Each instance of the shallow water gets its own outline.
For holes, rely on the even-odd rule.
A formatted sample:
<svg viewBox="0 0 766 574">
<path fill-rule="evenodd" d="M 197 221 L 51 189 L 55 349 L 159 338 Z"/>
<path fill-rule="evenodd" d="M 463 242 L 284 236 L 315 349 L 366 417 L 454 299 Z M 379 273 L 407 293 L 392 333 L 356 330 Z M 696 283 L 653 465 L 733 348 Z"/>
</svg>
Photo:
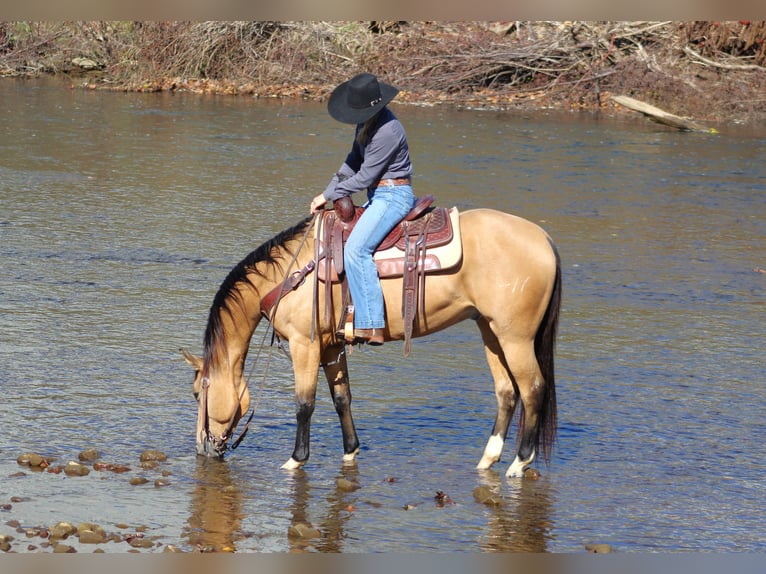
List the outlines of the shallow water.
<svg viewBox="0 0 766 574">
<path fill-rule="evenodd" d="M 188 95 L 101 93 L 64 89 L 56 83 L 3 80 L 0 84 L 0 378 L 4 398 L 0 410 L 0 505 L 0 535 L 15 534 L 14 551 L 40 550 L 41 538 L 26 539 L 9 521 L 31 528 L 67 521 L 100 523 L 108 532 L 128 533 L 141 529 L 163 547 L 232 549 L 241 552 L 584 552 L 587 543 L 607 542 L 618 552 L 766 551 L 763 406 L 766 394 L 763 371 L 765 273 L 766 200 L 765 131 L 723 126 L 719 135 L 679 133 L 638 119 L 394 107 L 410 134 L 417 194 L 433 193 L 442 205 L 491 207 L 513 212 L 543 225 L 558 244 L 563 263 L 564 297 L 557 361 L 560 437 L 550 465 L 538 481 L 506 479 L 503 474 L 513 457 L 512 437 L 501 466 L 485 474 L 474 470 L 492 426 L 495 399 L 477 331 L 471 322 L 414 343 L 412 355 L 403 360 L 400 344 L 354 351 L 350 362 L 355 418 L 363 449 L 356 465 L 342 466 L 340 430 L 326 388 L 320 384 L 309 466 L 293 474 L 278 470 L 293 450 L 294 426 L 290 364 L 276 353 L 266 381 L 255 372 L 250 383 L 254 395 L 263 383 L 259 408 L 247 439 L 223 464 L 194 456 L 195 405 L 191 393 L 191 372 L 178 353 L 180 346 L 199 353 L 209 304 L 229 269 L 262 242 L 305 216 L 310 198 L 324 187 L 346 152 L 348 129 L 329 120 L 320 104 Z M 32 471 L 15 463 L 21 452 L 36 451 L 64 463 L 88 447 L 100 449 L 103 461 L 132 466 L 128 474 L 92 471 L 86 478 Z M 170 456 L 160 469 L 142 470 L 137 457 L 151 447 Z M 479 504 L 472 495 L 479 486 L 493 489 L 504 501 L 499 507 Z M 290 528 L 301 522 L 318 529 L 317 538 L 290 537 Z M 106 552 L 127 552 L 127 542 L 100 544 Z M 137 475 L 151 479 L 143 487 L 128 484 Z M 170 486 L 152 485 L 166 469 Z M 340 478 L 357 482 L 361 488 L 348 492 Z M 438 490 L 450 497 L 444 504 L 434 499 Z"/>
</svg>

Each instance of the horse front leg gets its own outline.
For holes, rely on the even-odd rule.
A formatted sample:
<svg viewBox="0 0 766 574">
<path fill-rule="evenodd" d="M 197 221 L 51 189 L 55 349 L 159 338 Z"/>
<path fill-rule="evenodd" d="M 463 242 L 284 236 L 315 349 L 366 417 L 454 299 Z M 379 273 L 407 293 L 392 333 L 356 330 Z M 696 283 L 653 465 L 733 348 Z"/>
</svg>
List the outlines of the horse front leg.
<svg viewBox="0 0 766 574">
<path fill-rule="evenodd" d="M 287 470 L 294 470 L 304 465 L 308 460 L 310 452 L 310 425 L 315 406 L 316 392 L 320 353 L 318 343 L 312 343 L 308 341 L 291 341 L 289 343 L 295 377 L 295 390 L 296 420 L 297 424 L 294 450 L 291 457 L 281 468 Z"/>
<path fill-rule="evenodd" d="M 344 453 L 343 460 L 348 462 L 354 460 L 359 451 L 359 442 L 351 412 L 351 403 L 352 399 L 348 374 L 346 354 L 343 343 L 326 348 L 322 355 L 322 364 L 329 387 L 334 406 L 339 418 L 342 432 Z"/>
</svg>

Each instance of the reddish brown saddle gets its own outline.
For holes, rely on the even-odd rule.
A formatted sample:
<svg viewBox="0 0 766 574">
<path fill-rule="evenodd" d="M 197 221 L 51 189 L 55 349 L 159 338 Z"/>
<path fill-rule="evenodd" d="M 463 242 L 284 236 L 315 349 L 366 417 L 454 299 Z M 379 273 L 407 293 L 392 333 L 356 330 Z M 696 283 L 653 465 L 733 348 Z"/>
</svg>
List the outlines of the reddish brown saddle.
<svg viewBox="0 0 766 574">
<path fill-rule="evenodd" d="M 454 232 L 449 210 L 443 207 L 433 207 L 434 195 L 426 195 L 418 199 L 413 209 L 384 239 L 376 250 L 376 263 L 380 278 L 402 277 L 402 317 L 404 322 L 405 356 L 409 354 L 413 323 L 419 309 L 424 309 L 424 284 L 427 271 L 443 269 L 437 256 L 428 255 L 428 250 L 448 244 L 453 240 Z M 341 282 L 343 298 L 337 331 L 349 331 L 346 324 L 351 318 L 349 311 L 350 299 L 343 263 L 343 251 L 346 240 L 364 211 L 363 207 L 355 206 L 349 197 L 334 201 L 333 209 L 322 212 L 317 223 L 315 258 L 301 269 L 289 275 L 283 284 L 265 295 L 261 302 L 261 311 L 268 318 L 272 310 L 279 300 L 301 284 L 307 275 L 316 269 L 314 278 L 316 291 L 316 282 Z M 332 289 L 325 289 L 324 313 L 326 322 L 331 322 L 333 313 Z"/>
<path fill-rule="evenodd" d="M 379 276 L 383 278 L 404 276 L 408 251 L 415 255 L 416 246 L 424 254 L 428 249 L 445 245 L 453 239 L 453 230 L 448 210 L 443 207 L 431 207 L 435 196 L 427 195 L 417 199 L 414 207 L 397 226 L 395 226 L 376 249 L 376 254 L 387 252 L 385 257 L 376 258 Z M 343 250 L 348 237 L 364 211 L 363 207 L 355 206 L 349 197 L 334 201 L 333 210 L 325 211 L 319 225 L 318 238 L 320 242 L 320 251 L 325 254 L 324 264 L 320 266 L 319 279 L 323 281 L 342 281 L 343 271 Z M 424 271 L 439 268 L 438 261 L 423 261 Z"/>
<path fill-rule="evenodd" d="M 426 270 L 440 268 L 438 259 L 428 258 L 427 249 L 447 244 L 453 239 L 452 223 L 447 209 L 443 207 L 433 207 L 434 195 L 426 195 L 418 199 L 412 210 L 384 239 L 376 250 L 376 255 L 386 251 L 386 257 L 375 258 L 380 278 L 403 276 L 402 307 L 405 341 L 404 354 L 408 356 L 413 325 L 418 309 L 424 309 L 424 283 Z M 317 253 L 324 253 L 325 257 L 319 267 L 317 279 L 327 282 L 340 281 L 342 285 L 343 305 L 337 332 L 353 332 L 350 298 L 344 273 L 343 260 L 343 250 L 346 241 L 365 208 L 355 206 L 349 197 L 334 201 L 333 210 L 324 213 L 318 233 L 319 242 Z M 333 306 L 330 290 L 326 288 L 325 319 L 330 322 Z"/>
</svg>

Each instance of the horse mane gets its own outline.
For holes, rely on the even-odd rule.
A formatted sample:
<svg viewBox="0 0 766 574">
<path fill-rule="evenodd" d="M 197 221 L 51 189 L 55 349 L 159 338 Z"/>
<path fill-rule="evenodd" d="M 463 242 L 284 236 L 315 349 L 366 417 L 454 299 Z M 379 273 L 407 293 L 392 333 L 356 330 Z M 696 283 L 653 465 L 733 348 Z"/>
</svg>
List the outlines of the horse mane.
<svg viewBox="0 0 766 574">
<path fill-rule="evenodd" d="M 204 370 L 208 369 L 211 362 L 224 342 L 224 336 L 221 316 L 222 310 L 227 310 L 232 302 L 242 304 L 241 293 L 237 287 L 238 283 L 245 282 L 257 291 L 257 287 L 248 276 L 254 273 L 263 277 L 265 273 L 256 267 L 258 263 L 264 262 L 270 266 L 280 266 L 280 258 L 274 256 L 275 250 L 286 249 L 286 243 L 305 231 L 312 219 L 308 217 L 266 241 L 250 253 L 231 270 L 221 284 L 210 308 L 207 326 L 203 338 L 203 350 Z"/>
</svg>

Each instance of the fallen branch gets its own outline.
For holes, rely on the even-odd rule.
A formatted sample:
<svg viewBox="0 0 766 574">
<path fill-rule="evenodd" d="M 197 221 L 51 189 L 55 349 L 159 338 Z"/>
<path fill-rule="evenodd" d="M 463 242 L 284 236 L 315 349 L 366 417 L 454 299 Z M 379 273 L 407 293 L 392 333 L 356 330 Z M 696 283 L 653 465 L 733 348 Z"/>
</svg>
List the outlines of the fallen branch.
<svg viewBox="0 0 766 574">
<path fill-rule="evenodd" d="M 757 70 L 766 72 L 766 68 L 753 64 L 727 64 L 714 61 L 704 57 L 688 46 L 684 46 L 684 52 L 688 55 L 702 63 L 711 66 L 723 69 L 732 70 Z"/>
<path fill-rule="evenodd" d="M 687 119 L 671 114 L 651 105 L 627 96 L 622 95 L 612 96 L 612 100 L 632 110 L 637 111 L 647 116 L 654 121 L 685 131 L 695 131 L 711 133 L 716 133 L 716 130 L 703 127 Z"/>
</svg>

